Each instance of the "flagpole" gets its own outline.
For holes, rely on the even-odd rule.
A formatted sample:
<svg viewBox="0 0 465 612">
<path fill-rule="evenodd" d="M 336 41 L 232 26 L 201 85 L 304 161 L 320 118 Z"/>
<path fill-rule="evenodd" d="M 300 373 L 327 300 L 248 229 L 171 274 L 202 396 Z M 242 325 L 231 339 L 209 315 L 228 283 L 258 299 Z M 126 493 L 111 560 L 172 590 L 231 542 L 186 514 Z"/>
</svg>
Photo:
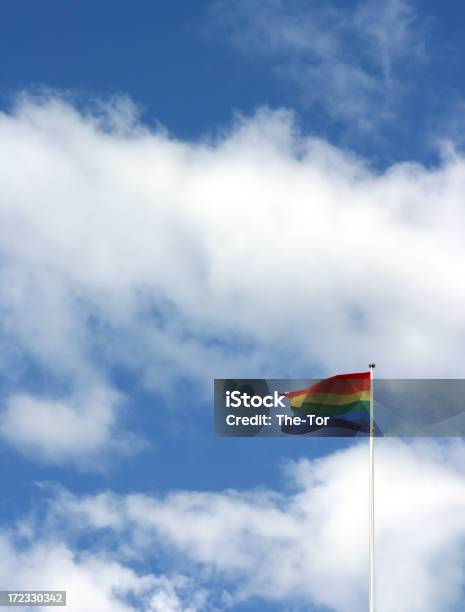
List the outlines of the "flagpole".
<svg viewBox="0 0 465 612">
<path fill-rule="evenodd" d="M 374 545 L 374 406 L 373 395 L 374 363 L 369 363 L 370 375 L 370 415 L 369 448 L 369 612 L 374 612 L 375 590 Z"/>
</svg>

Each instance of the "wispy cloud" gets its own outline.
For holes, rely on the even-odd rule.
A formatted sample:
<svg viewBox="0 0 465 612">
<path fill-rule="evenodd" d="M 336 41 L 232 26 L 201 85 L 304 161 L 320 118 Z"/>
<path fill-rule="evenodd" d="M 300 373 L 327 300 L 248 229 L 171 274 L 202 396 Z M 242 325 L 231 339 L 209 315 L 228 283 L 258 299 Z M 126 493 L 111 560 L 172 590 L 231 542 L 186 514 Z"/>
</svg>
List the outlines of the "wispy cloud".
<svg viewBox="0 0 465 612">
<path fill-rule="evenodd" d="M 424 39 L 426 28 L 421 22 L 412 4 L 407 0 L 371 0 L 355 3 L 351 6 L 344 6 L 340 3 L 315 1 L 310 2 L 273 0 L 240 0 L 234 3 L 218 0 L 212 4 L 209 13 L 209 31 L 218 32 L 238 49 L 251 61 L 257 55 L 269 59 L 284 87 L 288 87 L 286 82 L 297 87 L 305 104 L 314 105 L 337 120 L 354 124 L 364 129 L 373 128 L 377 123 L 394 117 L 398 109 L 398 100 L 409 86 L 405 78 L 409 66 L 418 65 L 418 60 L 424 57 Z"/>
<path fill-rule="evenodd" d="M 463 259 L 465 159 L 458 153 L 433 170 L 407 163 L 394 166 L 383 173 L 373 172 L 361 158 L 299 133 L 289 112 L 261 110 L 251 117 L 240 119 L 216 141 L 194 143 L 172 140 L 166 133 L 149 131 L 125 110 L 83 114 L 54 96 L 43 101 L 25 99 L 12 113 L 0 115 L 0 252 L 1 359 L 8 355 L 2 371 L 4 395 L 1 433 L 4 440 L 47 461 L 81 461 L 107 447 L 121 429 L 119 390 L 114 388 L 114 367 L 136 375 L 142 387 L 168 393 L 179 375 L 195 383 L 192 393 L 209 401 L 213 376 L 314 376 L 366 367 L 368 358 L 376 358 L 385 376 L 463 376 L 464 286 L 460 282 Z M 32 428 L 34 414 L 54 427 Z M 63 446 L 59 430 L 65 435 L 71 422 L 75 433 Z M 16 438 L 11 433 L 11 424 L 18 428 Z"/>
</svg>

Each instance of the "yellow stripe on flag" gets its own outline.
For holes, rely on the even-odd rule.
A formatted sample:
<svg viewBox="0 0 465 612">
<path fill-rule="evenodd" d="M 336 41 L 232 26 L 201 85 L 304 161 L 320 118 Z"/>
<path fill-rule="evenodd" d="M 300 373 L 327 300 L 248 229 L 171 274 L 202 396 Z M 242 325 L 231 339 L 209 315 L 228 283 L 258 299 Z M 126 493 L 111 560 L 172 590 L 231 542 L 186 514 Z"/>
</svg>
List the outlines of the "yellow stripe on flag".
<svg viewBox="0 0 465 612">
<path fill-rule="evenodd" d="M 294 408 L 300 408 L 303 404 L 308 403 L 321 404 L 329 406 L 341 406 L 346 404 L 350 404 L 363 401 L 370 401 L 370 391 L 361 391 L 351 394 L 319 393 L 309 393 L 296 396 L 289 398 L 291 406 Z"/>
</svg>

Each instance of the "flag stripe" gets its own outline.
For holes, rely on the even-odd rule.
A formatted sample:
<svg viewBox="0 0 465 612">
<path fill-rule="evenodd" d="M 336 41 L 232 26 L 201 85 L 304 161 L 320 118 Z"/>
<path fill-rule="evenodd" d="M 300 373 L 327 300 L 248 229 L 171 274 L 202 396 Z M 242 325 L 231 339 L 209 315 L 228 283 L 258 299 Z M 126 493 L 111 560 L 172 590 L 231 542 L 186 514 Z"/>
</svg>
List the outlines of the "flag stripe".
<svg viewBox="0 0 465 612">
<path fill-rule="evenodd" d="M 364 422 L 352 421 L 336 417 L 332 417 L 328 423 L 328 428 L 345 431 L 346 430 L 350 430 L 354 432 L 358 432 L 369 433 L 369 421 Z M 281 429 L 284 433 L 292 435 L 303 435 L 312 433 L 322 429 L 321 426 L 315 425 L 311 426 L 305 422 L 300 425 L 288 424 L 283 425 Z"/>
<path fill-rule="evenodd" d="M 366 433 L 369 433 L 369 421 L 365 423 L 347 421 L 339 418 L 335 418 L 330 420 L 329 426 L 337 428 L 348 429 L 359 431 Z"/>
<path fill-rule="evenodd" d="M 350 412 L 356 412 L 362 414 L 369 414 L 370 406 L 370 401 L 361 401 L 359 402 L 354 402 L 350 404 L 335 406 L 319 403 L 314 403 L 308 402 L 297 408 L 292 405 L 291 406 L 295 414 L 313 414 L 321 416 L 327 416 L 344 415 Z"/>
<path fill-rule="evenodd" d="M 370 391 L 371 378 L 362 378 L 354 379 L 350 378 L 344 379 L 337 379 L 334 377 L 316 383 L 304 389 L 287 393 L 287 397 L 289 398 L 310 393 L 350 394 L 361 391 Z"/>
<path fill-rule="evenodd" d="M 353 404 L 362 401 L 370 401 L 370 391 L 364 390 L 349 394 L 325 393 L 306 393 L 290 397 L 290 403 L 293 408 L 299 408 L 303 405 L 308 403 L 329 405 L 334 406 L 338 406 L 348 404 Z"/>
</svg>

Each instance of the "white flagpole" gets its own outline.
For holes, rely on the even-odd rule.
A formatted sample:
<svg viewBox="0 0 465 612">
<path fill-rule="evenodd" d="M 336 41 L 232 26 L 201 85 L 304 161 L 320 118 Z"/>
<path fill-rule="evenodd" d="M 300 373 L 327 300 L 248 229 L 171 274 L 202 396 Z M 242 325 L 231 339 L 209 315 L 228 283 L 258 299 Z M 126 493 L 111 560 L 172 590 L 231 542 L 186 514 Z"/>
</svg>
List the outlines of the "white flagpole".
<svg viewBox="0 0 465 612">
<path fill-rule="evenodd" d="M 374 410 L 373 393 L 374 363 L 369 363 L 370 375 L 370 421 L 369 444 L 369 612 L 374 612 L 375 590 L 374 546 Z"/>
</svg>

